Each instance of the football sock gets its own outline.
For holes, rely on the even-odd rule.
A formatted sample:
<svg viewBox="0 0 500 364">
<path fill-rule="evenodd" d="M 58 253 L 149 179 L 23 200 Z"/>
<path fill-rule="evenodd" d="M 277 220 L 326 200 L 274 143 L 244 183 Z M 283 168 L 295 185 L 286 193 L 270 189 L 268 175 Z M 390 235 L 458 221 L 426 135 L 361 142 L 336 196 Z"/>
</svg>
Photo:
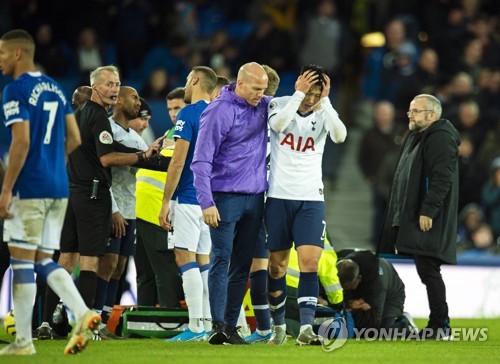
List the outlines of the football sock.
<svg viewBox="0 0 500 364">
<path fill-rule="evenodd" d="M 45 301 L 44 308 L 43 317 L 42 321 L 45 322 L 51 323 L 55 309 L 60 300 L 59 296 L 53 291 L 49 284 L 47 284 L 47 286 L 45 296 Z"/>
<path fill-rule="evenodd" d="M 237 320 L 237 326 L 244 327 L 246 327 L 247 323 L 246 319 L 245 314 L 244 306 L 242 304 L 241 308 L 240 313 Z"/>
<path fill-rule="evenodd" d="M 93 305 L 96 293 L 97 277 L 96 272 L 91 271 L 81 270 L 79 278 L 79 291 L 87 307 L 93 307 Z"/>
<path fill-rule="evenodd" d="M 268 272 L 268 284 L 269 290 L 268 299 L 271 317 L 273 318 L 274 323 L 276 326 L 285 324 L 285 306 L 287 294 L 286 279 L 286 273 L 283 277 L 276 279 L 272 278 Z M 274 297 L 269 293 L 282 291 L 280 295 L 276 297 Z"/>
<path fill-rule="evenodd" d="M 267 335 L 271 329 L 269 305 L 267 298 L 267 270 L 260 270 L 250 274 L 250 295 L 257 325 L 257 331 L 262 335 Z"/>
<path fill-rule="evenodd" d="M 108 288 L 108 281 L 105 280 L 98 276 L 97 277 L 97 281 L 95 297 L 93 307 L 96 311 L 102 311 L 103 306 L 106 299 Z"/>
<path fill-rule="evenodd" d="M 317 272 L 301 272 L 300 275 L 297 295 L 299 295 L 297 299 L 299 306 L 300 322 L 301 326 L 308 325 L 312 325 L 314 319 L 317 302 L 318 292 L 319 294 L 318 277 Z"/>
<path fill-rule="evenodd" d="M 12 286 L 15 323 L 16 329 L 16 343 L 22 346 L 24 346 L 32 342 L 32 318 L 33 304 L 36 293 L 36 287 L 34 269 L 34 262 L 29 260 L 23 260 L 15 259 L 11 257 L 10 261 L 13 274 L 13 288 Z"/>
<path fill-rule="evenodd" d="M 199 333 L 205 330 L 202 322 L 203 314 L 203 283 L 199 267 L 196 262 L 189 262 L 179 267 L 182 276 L 183 286 L 185 294 L 186 303 L 188 307 L 189 319 L 189 328 L 192 332 Z"/>
<path fill-rule="evenodd" d="M 106 299 L 104 305 L 102 309 L 102 315 L 101 313 L 102 321 L 103 323 L 107 323 L 109 317 L 115 303 L 119 284 L 119 280 L 114 279 L 110 279 L 107 290 Z"/>
<path fill-rule="evenodd" d="M 209 298 L 208 281 L 208 275 L 210 267 L 210 264 L 206 264 L 200 267 L 200 271 L 203 284 L 203 320 L 204 328 L 206 332 L 212 331 L 211 315 Z"/>
<path fill-rule="evenodd" d="M 74 283 L 70 274 L 50 258 L 46 258 L 36 263 L 35 268 L 36 273 L 42 276 L 47 282 L 47 284 L 55 294 L 59 296 L 67 307 L 71 310 L 77 319 L 82 318 L 88 309 L 83 300 Z M 50 315 L 50 323 L 55 307 L 55 305 Z"/>
</svg>

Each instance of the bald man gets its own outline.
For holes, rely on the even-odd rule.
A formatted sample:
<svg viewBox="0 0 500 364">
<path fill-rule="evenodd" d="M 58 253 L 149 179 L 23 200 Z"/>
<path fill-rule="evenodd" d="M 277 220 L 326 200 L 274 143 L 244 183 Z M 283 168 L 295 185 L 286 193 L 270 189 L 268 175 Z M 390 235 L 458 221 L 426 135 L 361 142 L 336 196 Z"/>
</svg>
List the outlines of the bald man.
<svg viewBox="0 0 500 364">
<path fill-rule="evenodd" d="M 248 344 L 237 333 L 236 324 L 244 294 L 254 251 L 263 214 L 264 193 L 267 189 L 266 170 L 267 124 L 267 108 L 270 98 L 263 95 L 268 85 L 268 77 L 265 70 L 258 64 L 253 62 L 243 65 L 239 70 L 236 82 L 222 89 L 221 95 L 210 104 L 204 112 L 200 120 L 199 139 L 204 143 L 197 143 L 191 168 L 194 175 L 194 183 L 197 193 L 197 199 L 203 211 L 204 222 L 209 225 L 212 242 L 211 264 L 208 281 L 213 330 L 209 340 L 209 344 Z"/>
<path fill-rule="evenodd" d="M 78 86 L 80 87 L 76 88 L 72 96 L 72 105 L 73 109 L 76 109 L 80 107 L 87 101 L 91 98 L 92 94 L 92 88 L 89 86 Z"/>
</svg>

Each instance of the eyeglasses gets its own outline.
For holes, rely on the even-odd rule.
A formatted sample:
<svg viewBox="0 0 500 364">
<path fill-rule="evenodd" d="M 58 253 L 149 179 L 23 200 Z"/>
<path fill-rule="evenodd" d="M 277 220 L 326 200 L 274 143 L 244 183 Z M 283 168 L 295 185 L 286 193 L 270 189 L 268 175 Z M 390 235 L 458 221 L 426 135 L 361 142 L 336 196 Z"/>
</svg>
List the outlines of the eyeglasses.
<svg viewBox="0 0 500 364">
<path fill-rule="evenodd" d="M 412 114 L 417 114 L 421 112 L 425 112 L 434 111 L 432 110 L 424 110 L 412 109 L 414 110 L 410 110 L 406 113 L 409 118 Z"/>
</svg>

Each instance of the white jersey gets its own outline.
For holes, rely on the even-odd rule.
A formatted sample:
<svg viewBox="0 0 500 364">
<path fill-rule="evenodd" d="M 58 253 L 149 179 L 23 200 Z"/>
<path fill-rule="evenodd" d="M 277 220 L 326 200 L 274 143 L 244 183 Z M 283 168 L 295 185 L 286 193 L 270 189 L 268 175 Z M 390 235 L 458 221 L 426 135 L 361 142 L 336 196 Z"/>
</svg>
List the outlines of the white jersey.
<svg viewBox="0 0 500 364">
<path fill-rule="evenodd" d="M 112 213 L 119 211 L 125 219 L 136 219 L 135 193 L 136 177 L 137 168 L 129 166 L 111 167 L 112 177 L 112 184 L 111 189 L 113 206 Z M 125 129 L 110 117 L 109 119 L 113 135 L 113 139 L 117 142 L 127 147 L 133 148 L 145 151 L 149 148 L 144 141 L 134 129 Z"/>
<path fill-rule="evenodd" d="M 269 105 L 269 124 L 271 128 L 271 163 L 270 168 L 268 197 L 292 200 L 311 201 L 324 201 L 322 175 L 322 157 L 328 132 L 335 143 L 342 143 L 345 139 L 347 133 L 344 125 L 333 108 L 328 98 L 323 98 L 317 110 L 303 116 L 296 113 L 305 95 L 301 91 L 296 91 L 293 96 L 274 98 Z"/>
</svg>

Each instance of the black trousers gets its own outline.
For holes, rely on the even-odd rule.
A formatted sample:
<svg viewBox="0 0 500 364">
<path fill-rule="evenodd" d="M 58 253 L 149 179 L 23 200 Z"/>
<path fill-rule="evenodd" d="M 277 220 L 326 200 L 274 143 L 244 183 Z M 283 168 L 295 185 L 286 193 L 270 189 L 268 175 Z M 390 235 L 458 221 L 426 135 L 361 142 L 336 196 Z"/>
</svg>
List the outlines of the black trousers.
<svg viewBox="0 0 500 364">
<path fill-rule="evenodd" d="M 448 324 L 448 306 L 446 300 L 446 288 L 442 278 L 440 268 L 443 263 L 440 259 L 427 256 L 415 255 L 414 258 L 416 266 L 417 272 L 422 282 L 426 287 L 430 311 L 428 327 L 437 328 L 441 328 Z"/>
<path fill-rule="evenodd" d="M 9 267 L 10 265 L 10 255 L 7 243 L 3 242 L 0 238 L 0 290 L 1 290 L 3 278 L 5 273 Z M 3 228 L 0 232 L 3 233 Z"/>
<path fill-rule="evenodd" d="M 141 219 L 137 219 L 136 235 L 137 234 L 135 261 L 137 274 L 137 297 L 138 305 L 145 306 L 154 306 L 157 302 L 162 307 L 180 307 L 179 301 L 184 299 L 182 287 L 182 280 L 175 259 L 175 255 L 173 251 L 168 249 L 168 232 L 159 226 L 150 223 Z"/>
</svg>

